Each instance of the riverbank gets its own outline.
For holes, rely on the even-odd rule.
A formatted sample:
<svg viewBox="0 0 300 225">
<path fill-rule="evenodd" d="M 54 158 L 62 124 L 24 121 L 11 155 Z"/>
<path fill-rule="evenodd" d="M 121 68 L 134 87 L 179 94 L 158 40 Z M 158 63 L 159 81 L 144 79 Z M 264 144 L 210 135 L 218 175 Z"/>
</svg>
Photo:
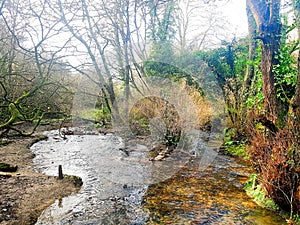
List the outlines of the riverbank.
<svg viewBox="0 0 300 225">
<path fill-rule="evenodd" d="M 57 200 L 56 204 L 45 211 L 39 219 L 40 224 L 46 221 L 51 225 L 59 218 L 65 218 L 64 212 L 68 213 L 67 217 L 69 221 L 96 221 L 100 224 L 105 224 L 109 221 L 114 220 L 116 224 L 128 224 L 134 221 L 138 223 L 156 224 L 164 221 L 171 224 L 179 224 L 178 221 L 199 223 L 210 222 L 218 225 L 224 218 L 230 225 L 238 221 L 244 224 L 284 224 L 284 220 L 274 213 L 260 208 L 246 195 L 243 189 L 243 185 L 251 170 L 237 159 L 229 158 L 220 152 L 206 170 L 199 170 L 199 160 L 193 159 L 190 166 L 178 170 L 171 165 L 167 164 L 168 160 L 155 162 L 143 159 L 147 151 L 144 145 L 127 144 L 125 149 L 119 139 L 112 135 L 109 129 L 101 130 L 104 134 L 99 136 L 88 135 L 78 138 L 72 129 L 63 130 L 65 134 L 66 130 L 74 135 L 65 140 L 55 132 L 48 136 L 49 147 L 44 142 L 42 154 L 48 154 L 47 158 L 35 151 L 29 151 L 30 145 L 39 140 L 43 136 L 37 136 L 29 138 L 19 138 L 3 140 L 0 149 L 0 161 L 19 166 L 18 172 L 0 176 L 0 224 L 34 224 L 36 220 L 44 209 Z M 59 162 L 62 156 L 71 160 L 62 165 L 66 171 L 75 165 L 81 167 L 74 172 L 84 178 L 85 184 L 79 195 L 83 193 L 88 199 L 77 195 L 64 199 L 63 204 L 58 200 L 75 192 L 80 190 L 68 181 L 60 181 L 56 178 L 36 173 L 33 168 L 32 159 L 37 160 L 40 164 L 40 169 L 53 167 L 54 175 L 57 170 L 52 162 Z M 152 171 L 149 178 L 153 179 L 153 175 L 159 175 L 162 181 L 144 188 L 143 180 L 137 181 L 138 177 L 144 178 L 150 175 L 148 171 Z M 47 130 L 52 130 L 58 127 L 47 126 L 40 129 Z M 166 177 L 164 171 L 172 171 L 171 175 Z M 51 140 L 57 143 L 56 147 L 51 146 Z M 169 165 L 172 170 L 165 170 Z M 106 149 L 106 151 L 99 151 L 99 149 Z M 138 170 L 139 176 L 135 176 Z M 134 186 L 133 180 L 137 182 Z M 74 144 L 79 148 L 74 148 Z"/>
<path fill-rule="evenodd" d="M 35 172 L 32 161 L 34 156 L 29 149 L 31 145 L 43 137 L 40 135 L 33 135 L 35 136 L 29 137 L 2 139 L 2 142 L 0 146 L 0 162 L 2 162 L 18 166 L 18 170 L 13 173 L 8 173 L 0 172 L 0 225 L 9 225 L 34 224 L 42 211 L 56 201 L 66 196 L 70 195 L 79 191 L 81 187 L 76 187 L 71 181 L 63 180 L 59 180 L 55 177 L 48 176 Z"/>
</svg>

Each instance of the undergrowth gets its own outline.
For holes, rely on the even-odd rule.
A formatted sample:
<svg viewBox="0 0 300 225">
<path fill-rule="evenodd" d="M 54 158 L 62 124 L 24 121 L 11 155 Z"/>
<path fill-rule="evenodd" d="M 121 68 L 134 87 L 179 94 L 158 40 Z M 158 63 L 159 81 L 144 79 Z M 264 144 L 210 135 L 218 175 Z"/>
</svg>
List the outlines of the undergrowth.
<svg viewBox="0 0 300 225">
<path fill-rule="evenodd" d="M 297 224 L 295 217 L 300 211 L 300 178 L 299 180 L 300 172 L 300 137 L 296 127 L 292 122 L 287 121 L 286 127 L 271 129 L 266 125 L 264 126 L 260 120 L 254 116 L 249 124 L 247 125 L 249 134 L 248 135 L 250 144 L 249 151 L 251 164 L 252 164 L 258 176 L 258 180 L 260 187 L 266 194 L 269 197 L 276 203 L 280 209 L 289 213 L 289 217 L 288 224 Z"/>
<path fill-rule="evenodd" d="M 267 196 L 266 192 L 263 188 L 261 184 L 259 184 L 258 179 L 258 175 L 256 174 L 251 174 L 249 178 L 244 187 L 245 190 L 248 196 L 252 198 L 259 206 L 272 210 L 278 210 L 279 208 L 273 200 Z"/>
<path fill-rule="evenodd" d="M 243 143 L 232 141 L 228 141 L 224 144 L 226 152 L 230 155 L 235 157 L 239 157 L 245 159 L 245 160 L 249 160 L 250 158 L 249 153 L 248 153 L 246 145 Z"/>
</svg>

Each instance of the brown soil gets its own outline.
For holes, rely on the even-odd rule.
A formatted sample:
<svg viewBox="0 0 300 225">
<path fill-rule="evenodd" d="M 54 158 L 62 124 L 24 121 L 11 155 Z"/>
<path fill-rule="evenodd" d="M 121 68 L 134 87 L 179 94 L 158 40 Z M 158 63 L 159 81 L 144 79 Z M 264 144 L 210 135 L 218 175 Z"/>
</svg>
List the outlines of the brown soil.
<svg viewBox="0 0 300 225">
<path fill-rule="evenodd" d="M 55 177 L 52 177 L 41 174 L 34 171 L 32 160 L 34 156 L 29 149 L 32 143 L 38 141 L 41 136 L 36 134 L 35 136 L 27 138 L 12 138 L 3 140 L 0 144 L 0 161 L 12 165 L 18 165 L 18 170 L 14 173 L 8 173 L 0 172 L 0 225 L 20 225 L 35 224 L 37 219 L 44 209 L 51 205 L 56 200 L 72 194 L 79 191 L 80 188 L 75 186 L 71 181 L 63 180 L 59 180 Z"/>
</svg>

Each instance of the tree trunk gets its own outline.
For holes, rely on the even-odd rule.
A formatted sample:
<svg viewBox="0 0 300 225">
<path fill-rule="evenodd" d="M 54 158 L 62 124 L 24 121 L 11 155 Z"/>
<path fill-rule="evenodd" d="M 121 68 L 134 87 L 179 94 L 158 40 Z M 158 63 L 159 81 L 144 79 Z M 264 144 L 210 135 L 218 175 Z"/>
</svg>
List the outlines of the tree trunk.
<svg viewBox="0 0 300 225">
<path fill-rule="evenodd" d="M 274 55 L 277 48 L 274 42 L 274 45 L 270 44 L 264 44 L 262 47 L 262 59 L 261 63 L 262 77 L 263 85 L 264 105 L 265 115 L 267 119 L 268 119 L 274 123 L 276 123 L 277 120 L 278 110 L 276 94 L 275 83 L 273 68 L 275 64 Z"/>
<path fill-rule="evenodd" d="M 298 132 L 300 131 L 300 52 L 298 52 L 298 60 L 297 64 L 298 70 L 298 74 L 296 87 L 296 91 L 294 97 L 292 101 L 292 105 L 293 111 L 295 118 L 295 123 L 294 123 Z M 293 1 L 295 14 L 296 19 L 296 23 L 298 31 L 298 38 L 300 41 L 300 2 L 299 0 L 295 0 Z"/>
<path fill-rule="evenodd" d="M 275 80 L 273 71 L 274 65 L 279 64 L 275 58 L 275 53 L 279 50 L 280 42 L 281 29 L 280 14 L 280 0 L 276 0 L 272 1 L 264 0 L 259 1 L 255 0 L 247 0 L 247 6 L 251 11 L 256 23 L 258 30 L 258 35 L 256 38 L 262 40 L 262 55 L 261 66 L 263 86 L 264 104 L 265 117 L 274 123 L 276 123 L 278 118 L 278 104 L 276 96 Z"/>
<path fill-rule="evenodd" d="M 295 117 L 295 125 L 297 129 L 298 133 L 300 130 L 300 51 L 298 54 L 298 64 L 297 62 L 298 68 L 298 75 L 297 79 L 296 92 L 294 97 L 292 103 L 293 112 Z"/>
<path fill-rule="evenodd" d="M 256 57 L 257 42 L 255 39 L 255 38 L 257 35 L 257 27 L 255 21 L 255 20 L 249 6 L 247 6 L 248 29 L 249 35 L 249 51 L 248 60 L 251 62 L 253 62 L 257 56 Z M 251 64 L 247 66 L 247 69 L 246 74 L 244 80 L 244 87 L 243 94 L 246 100 L 248 96 L 247 92 L 250 87 L 251 87 L 255 72 L 253 63 L 251 63 Z"/>
</svg>

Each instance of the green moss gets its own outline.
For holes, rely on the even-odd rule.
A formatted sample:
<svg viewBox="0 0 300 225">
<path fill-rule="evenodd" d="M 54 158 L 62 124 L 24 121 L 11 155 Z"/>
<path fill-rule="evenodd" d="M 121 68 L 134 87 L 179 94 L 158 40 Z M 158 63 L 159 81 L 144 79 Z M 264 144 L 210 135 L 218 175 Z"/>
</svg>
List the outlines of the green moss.
<svg viewBox="0 0 300 225">
<path fill-rule="evenodd" d="M 20 113 L 18 109 L 15 104 L 16 103 L 10 103 L 8 109 L 9 107 L 9 111 L 11 114 L 10 119 L 6 122 L 2 124 L 0 124 L 0 129 L 5 128 L 10 125 L 14 123 L 17 119 Z"/>
</svg>

